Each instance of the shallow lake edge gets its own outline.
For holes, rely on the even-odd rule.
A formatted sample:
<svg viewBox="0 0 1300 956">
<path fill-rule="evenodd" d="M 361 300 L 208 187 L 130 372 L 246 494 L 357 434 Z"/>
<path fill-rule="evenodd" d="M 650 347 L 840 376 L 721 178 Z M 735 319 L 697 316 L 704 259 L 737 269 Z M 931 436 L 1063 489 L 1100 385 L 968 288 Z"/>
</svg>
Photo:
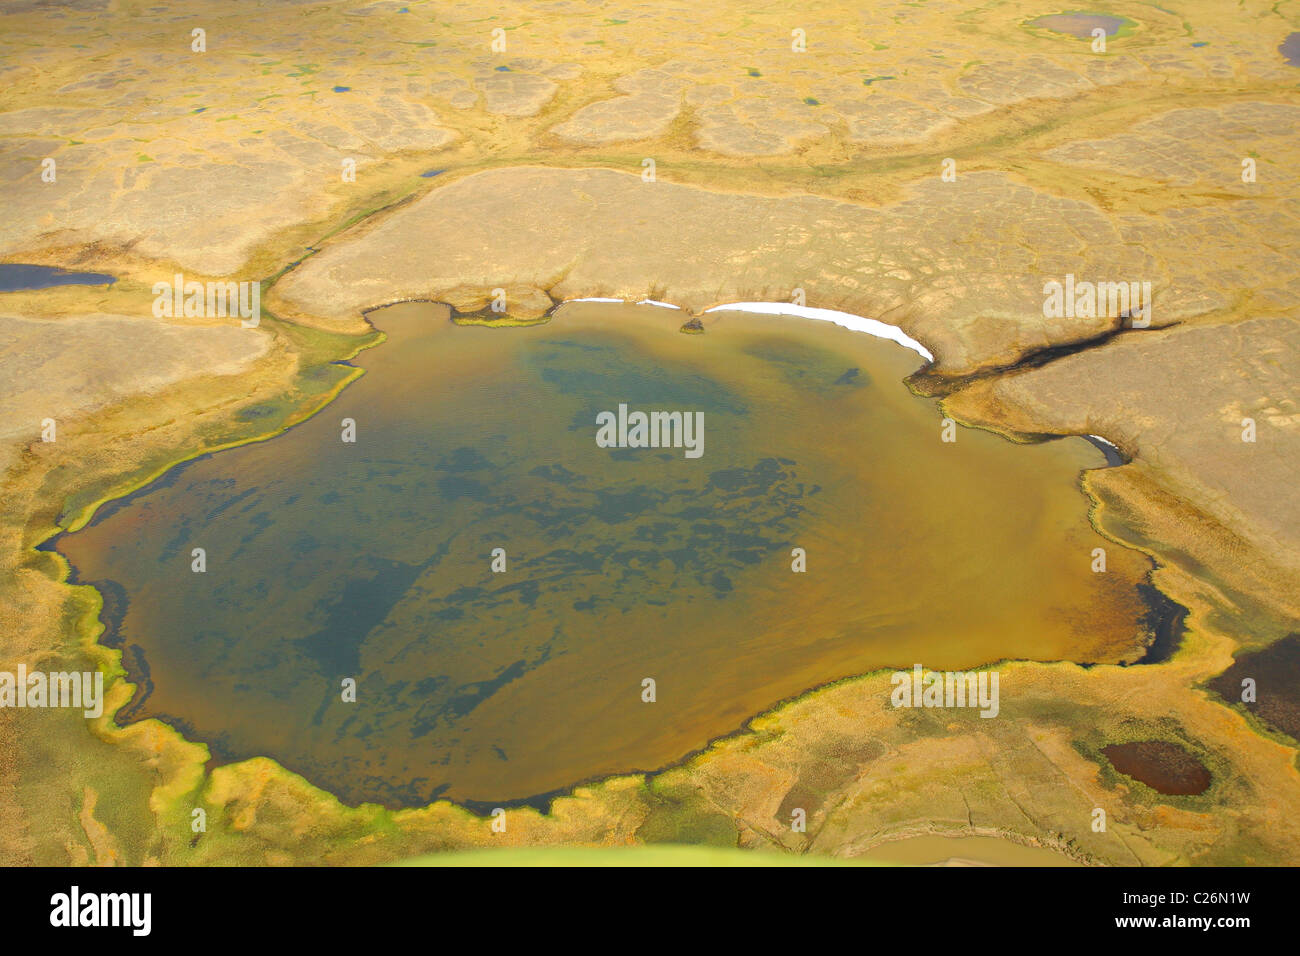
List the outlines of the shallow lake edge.
<svg viewBox="0 0 1300 956">
<path fill-rule="evenodd" d="M 97 519 L 105 506 L 121 507 L 179 469 L 218 452 L 271 440 L 325 411 L 347 386 L 366 374 L 366 369 L 351 365 L 352 358 L 387 341 L 387 334 L 370 320 L 371 315 L 402 304 L 427 304 L 448 309 L 448 320 L 456 324 L 508 328 L 547 324 L 564 304 L 593 300 L 574 298 L 555 303 L 541 318 L 513 320 L 479 312 L 462 313 L 442 300 L 418 298 L 396 300 L 362 310 L 362 317 L 370 329 L 351 350 L 325 363 L 350 367 L 354 370 L 325 392 L 315 406 L 268 432 L 190 453 L 152 470 L 144 477 L 115 488 L 77 511 L 68 523 L 36 541 L 32 550 L 58 556 L 61 584 L 94 592 L 84 611 L 86 626 L 78 628 L 81 640 L 112 656 L 115 666 L 109 676 L 122 678 L 106 687 L 105 698 L 120 683 L 128 696 L 106 709 L 97 722 L 110 737 L 133 724 L 118 724 L 114 718 L 138 705 L 139 686 L 128 671 L 120 644 L 113 642 L 112 629 L 101 617 L 110 603 L 98 588 L 78 580 L 75 566 L 56 548 L 59 538 L 82 529 Z M 894 668 L 881 668 L 820 682 L 771 703 L 733 729 L 714 736 L 677 759 L 650 769 L 633 768 L 582 779 L 548 792 L 506 801 L 452 800 L 444 797 L 419 806 L 389 806 L 373 802 L 350 804 L 283 764 L 264 756 L 225 761 L 215 758 L 208 743 L 188 738 L 173 722 L 157 720 L 181 741 L 205 750 L 204 771 L 259 760 L 267 761 L 345 807 L 356 809 L 374 807 L 393 814 L 441 804 L 456 806 L 482 818 L 496 809 L 530 808 L 549 815 L 557 799 L 574 796 L 576 790 L 621 778 L 652 778 L 687 765 L 729 739 L 755 732 L 755 722 L 770 718 L 792 703 L 803 701 L 823 691 L 855 682 L 873 680 L 894 672 Z M 1174 639 L 1154 658 L 1149 652 L 1132 665 L 1005 658 L 977 665 L 976 671 L 1021 664 L 1076 666 L 1085 669 L 1107 666 L 1154 666 L 1178 654 L 1187 609 L 1159 590 L 1151 576 L 1161 566 L 1152 552 L 1133 543 L 1119 541 L 1102 529 L 1094 518 L 1100 503 L 1087 489 L 1085 480 L 1075 486 L 1089 500 L 1088 521 L 1098 535 L 1123 547 L 1146 554 L 1153 564 L 1146 587 L 1159 596 L 1173 615 Z M 755 311 L 792 318 L 822 318 L 796 313 L 788 303 L 737 303 L 712 307 L 704 311 L 717 313 Z M 1097 446 L 1096 438 L 1116 448 L 1103 436 L 1045 433 L 1022 436 L 982 425 L 960 422 L 1020 444 L 1078 436 Z M 919 352 L 896 337 L 847 326 Z M 939 402 L 938 396 L 911 388 L 910 376 L 899 382 L 920 397 Z M 890 329 L 905 337 L 901 329 L 863 317 L 834 313 Z M 680 308 L 665 302 L 624 302 L 645 307 Z M 743 305 L 770 305 L 770 310 L 746 310 Z M 930 365 L 928 361 L 916 371 L 922 372 Z"/>
</svg>

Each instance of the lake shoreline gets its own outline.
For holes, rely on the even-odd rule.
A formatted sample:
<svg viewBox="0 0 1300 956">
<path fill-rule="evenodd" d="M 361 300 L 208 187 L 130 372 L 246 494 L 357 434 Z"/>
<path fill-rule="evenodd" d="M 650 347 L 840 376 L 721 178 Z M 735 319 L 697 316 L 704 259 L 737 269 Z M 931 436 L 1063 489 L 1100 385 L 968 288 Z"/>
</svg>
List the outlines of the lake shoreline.
<svg viewBox="0 0 1300 956">
<path fill-rule="evenodd" d="M 754 720 L 774 712 L 791 703 L 808 697 L 825 688 L 849 681 L 870 679 L 889 672 L 890 667 L 879 670 L 857 673 L 813 684 L 786 696 L 748 718 L 738 727 L 710 737 L 705 743 L 672 761 L 649 770 L 637 769 L 599 774 L 545 793 L 504 801 L 465 800 L 458 804 L 478 812 L 486 812 L 496 806 L 550 808 L 557 798 L 570 795 L 577 789 L 608 778 L 635 775 L 653 776 L 681 766 L 712 748 L 718 741 L 750 732 Z M 272 433 L 197 453 L 182 459 L 155 473 L 124 494 L 102 500 L 87 508 L 65 528 L 39 544 L 37 550 L 57 551 L 57 539 L 108 516 L 134 498 L 174 482 L 188 466 L 224 450 L 269 440 L 308 420 L 332 404 L 348 385 L 365 373 L 358 367 L 356 373 L 347 377 L 308 415 Z M 101 594 L 101 621 L 104 626 L 98 639 L 104 646 L 120 648 L 121 638 L 111 620 L 103 621 L 102 616 L 105 611 L 112 617 L 114 604 Z M 366 320 L 381 336 L 351 351 L 346 358 L 335 360 L 335 364 L 348 364 L 356 355 L 385 341 L 386 336 L 368 317 L 378 309 L 366 311 Z M 136 687 L 136 693 L 116 714 L 135 713 L 149 694 L 145 687 Z M 85 587 L 71 561 L 60 552 L 69 569 L 68 584 Z M 236 763 L 249 758 L 222 760 L 210 750 L 209 768 Z M 981 665 L 981 669 L 1012 661 L 1039 662 L 1028 658 L 1010 658 Z M 424 804 L 401 804 L 388 809 L 406 809 Z M 432 303 L 449 309 L 449 317 L 454 318 L 454 311 L 444 303 Z M 1148 650 L 1144 662 L 1155 663 Z M 1100 666 L 1081 662 L 1080 667 Z M 373 801 L 364 801 L 357 806 L 368 805 Z M 107 504 L 110 510 L 100 511 Z"/>
</svg>

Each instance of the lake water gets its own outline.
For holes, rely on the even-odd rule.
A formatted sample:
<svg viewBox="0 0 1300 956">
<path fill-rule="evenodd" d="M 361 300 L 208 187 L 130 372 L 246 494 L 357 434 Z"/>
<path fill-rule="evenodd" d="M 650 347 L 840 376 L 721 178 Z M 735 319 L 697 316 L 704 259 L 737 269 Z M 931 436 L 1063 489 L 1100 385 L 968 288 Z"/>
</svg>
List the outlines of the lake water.
<svg viewBox="0 0 1300 956">
<path fill-rule="evenodd" d="M 23 291 L 66 285 L 105 285 L 114 283 L 117 278 L 106 274 L 68 271 L 55 267 L 25 264 L 0 263 L 0 292 Z"/>
<path fill-rule="evenodd" d="M 1075 12 L 1042 16 L 1031 21 L 1030 25 L 1060 33 L 1064 33 L 1082 39 L 1091 39 L 1093 30 L 1100 28 L 1109 36 L 1115 36 L 1128 20 L 1122 17 L 1105 14 Z"/>
<path fill-rule="evenodd" d="M 1285 59 L 1288 64 L 1294 66 L 1300 66 L 1300 32 L 1290 33 L 1279 47 L 1279 51 Z"/>
<path fill-rule="evenodd" d="M 120 645 L 139 692 L 118 720 L 160 717 L 210 745 L 218 761 L 265 754 L 346 800 L 410 807 L 442 795 L 471 803 L 520 801 L 612 773 L 665 766 L 784 699 L 824 682 L 881 668 L 963 669 L 1002 659 L 1137 660 L 1156 622 L 1140 591 L 1150 562 L 1099 537 L 1089 526 L 1079 471 L 1104 465 L 1103 454 L 1079 437 L 1025 447 L 967 428 L 945 444 L 937 404 L 911 394 L 901 382 L 920 359 L 894 344 L 809 319 L 721 314 L 702 336 L 679 334 L 679 312 L 587 302 L 565 306 L 550 323 L 526 328 L 457 327 L 442 306 L 407 304 L 370 315 L 389 339 L 354 360 L 367 371 L 320 414 L 276 438 L 196 460 L 100 512 L 87 528 L 55 540 L 81 580 L 105 592 L 106 643 Z M 704 412 L 704 455 L 693 460 L 679 448 L 598 448 L 596 416 L 623 403 L 632 409 Z M 1108 573 L 1091 572 L 1093 548 L 1107 548 Z M 206 572 L 191 571 L 192 548 L 206 549 Z M 806 550 L 807 572 L 792 572 L 792 548 Z M 340 699 L 343 679 L 357 680 L 357 702 Z M 492 572 L 493 549 L 506 550 L 506 572 Z M 642 701 L 643 679 L 655 679 L 657 700 Z M 346 418 L 356 421 L 356 442 L 340 440 Z"/>
</svg>

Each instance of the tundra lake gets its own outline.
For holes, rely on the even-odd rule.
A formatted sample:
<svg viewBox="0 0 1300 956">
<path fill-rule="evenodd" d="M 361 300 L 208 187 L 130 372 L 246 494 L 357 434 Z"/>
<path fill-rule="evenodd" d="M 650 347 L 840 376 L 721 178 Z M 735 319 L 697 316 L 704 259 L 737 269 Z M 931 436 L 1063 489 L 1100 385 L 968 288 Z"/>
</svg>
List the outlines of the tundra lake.
<svg viewBox="0 0 1300 956">
<path fill-rule="evenodd" d="M 441 796 L 476 805 L 532 801 L 587 779 L 668 765 L 782 700 L 826 682 L 883 668 L 966 669 L 1005 659 L 1131 662 L 1141 658 L 1160 617 L 1148 602 L 1150 560 L 1100 537 L 1091 527 L 1079 472 L 1104 465 L 1102 453 L 1080 437 L 1020 446 L 979 430 L 957 428 L 955 443 L 942 442 L 940 409 L 902 384 L 921 359 L 898 345 L 816 320 L 734 313 L 710 314 L 705 335 L 679 335 L 682 313 L 649 307 L 572 302 L 545 324 L 504 329 L 454 324 L 445 306 L 409 303 L 371 314 L 388 339 L 354 359 L 366 372 L 318 414 L 277 437 L 186 462 L 142 490 L 101 508 L 89 526 L 54 541 L 81 581 L 105 594 L 105 643 L 120 647 L 137 692 L 118 722 L 160 718 L 208 745 L 217 762 L 266 755 L 350 803 L 419 806 Z M 704 413 L 703 456 L 690 459 L 681 448 L 598 448 L 596 415 L 619 408 Z M 1108 572 L 1092 572 L 1092 550 L 1106 548 Z M 205 549 L 206 571 L 192 571 L 192 549 Z M 344 679 L 356 679 L 356 702 L 341 699 Z M 792 571 L 793 548 L 806 552 L 806 572 Z M 343 419 L 355 420 L 356 442 L 342 441 Z M 643 702 L 644 679 L 655 680 L 656 701 Z M 505 572 L 491 569 L 496 548 L 505 549 Z"/>
</svg>

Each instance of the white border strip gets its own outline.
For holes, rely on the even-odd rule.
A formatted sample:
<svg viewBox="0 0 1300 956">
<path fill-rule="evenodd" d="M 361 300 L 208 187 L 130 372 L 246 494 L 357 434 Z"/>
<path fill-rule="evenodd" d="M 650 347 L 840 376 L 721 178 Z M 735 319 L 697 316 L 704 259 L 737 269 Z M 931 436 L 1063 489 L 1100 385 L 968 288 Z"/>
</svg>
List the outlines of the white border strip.
<svg viewBox="0 0 1300 956">
<path fill-rule="evenodd" d="M 931 363 L 935 357 L 921 343 L 907 335 L 898 327 L 877 320 L 828 309 L 800 306 L 788 303 L 743 302 L 714 306 L 704 312 L 733 311 L 794 316 L 816 320 L 829 321 L 846 328 L 893 341 L 915 352 Z"/>
<path fill-rule="evenodd" d="M 569 302 L 585 302 L 608 303 L 629 304 L 627 300 L 619 298 L 597 297 L 582 297 L 584 298 L 567 299 L 561 304 L 565 304 Z M 671 309 L 681 311 L 681 307 L 665 302 L 647 299 L 642 299 L 633 304 L 650 306 Z"/>
<path fill-rule="evenodd" d="M 798 317 L 831 322 L 854 331 L 863 332 L 874 337 L 890 340 L 915 352 L 929 362 L 934 362 L 934 356 L 924 345 L 909 336 L 900 328 L 877 320 L 828 309 L 799 306 L 791 303 L 741 302 L 715 306 L 705 310 L 703 314 L 721 311 L 744 312 Z M 571 302 L 625 303 L 624 299 L 597 297 L 567 299 Z M 680 307 L 667 303 L 643 298 L 635 304 L 680 310 Z"/>
</svg>

